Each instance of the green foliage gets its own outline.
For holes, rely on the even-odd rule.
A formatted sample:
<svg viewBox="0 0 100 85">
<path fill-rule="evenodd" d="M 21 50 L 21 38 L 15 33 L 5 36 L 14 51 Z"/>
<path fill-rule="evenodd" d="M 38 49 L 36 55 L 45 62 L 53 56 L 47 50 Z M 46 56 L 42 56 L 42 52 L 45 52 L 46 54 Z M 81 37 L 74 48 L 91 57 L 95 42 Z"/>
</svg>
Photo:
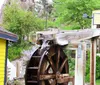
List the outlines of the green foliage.
<svg viewBox="0 0 100 85">
<path fill-rule="evenodd" d="M 21 44 L 13 43 L 9 42 L 8 51 L 8 57 L 10 60 L 11 61 L 21 57 L 22 53 L 23 50 L 27 50 L 28 49 L 32 46 L 29 42 L 25 41 Z"/>
<path fill-rule="evenodd" d="M 21 57 L 21 53 L 23 49 L 22 47 L 18 46 L 9 46 L 8 53 L 8 57 L 10 60 L 11 61 Z"/>
<path fill-rule="evenodd" d="M 86 82 L 89 82 L 90 80 L 90 52 L 88 50 L 88 57 L 86 63 L 86 77 L 85 78 Z M 100 79 L 100 64 L 99 66 L 100 61 L 100 57 L 98 55 L 96 58 L 96 79 Z"/>
<path fill-rule="evenodd" d="M 96 85 L 100 85 L 100 79 L 96 81 Z"/>
<path fill-rule="evenodd" d="M 3 18 L 3 24 L 4 28 L 5 28 L 10 31 L 18 35 L 18 39 L 19 38 L 17 43 L 10 44 L 12 45 L 10 46 L 9 47 L 8 52 L 8 56 L 10 60 L 13 60 L 17 58 L 21 57 L 21 52 L 24 51 L 22 50 L 27 48 L 25 47 L 29 47 L 29 41 L 28 43 L 29 34 L 31 31 L 42 30 L 43 30 L 44 26 L 44 21 L 36 16 L 35 13 L 33 13 L 30 11 L 23 10 L 16 2 L 12 2 L 10 5 L 8 4 L 5 6 L 3 14 L 4 15 Z M 27 41 L 24 40 L 27 35 Z"/>
<path fill-rule="evenodd" d="M 80 29 L 80 26 L 77 24 L 73 24 L 71 25 L 67 25 L 62 27 L 62 29 L 67 30 L 76 30 Z"/>
<path fill-rule="evenodd" d="M 81 29 L 85 28 L 89 28 L 91 25 L 91 19 L 87 19 L 83 18 L 83 14 L 86 13 L 90 16 L 92 16 L 92 11 L 95 10 L 99 9 L 100 7 L 99 2 L 100 4 L 100 1 L 98 0 L 55 0 L 56 3 L 54 5 L 54 13 L 53 13 L 56 18 L 56 22 L 58 21 L 59 23 L 64 25 L 65 27 L 63 28 L 69 29 L 69 28 L 71 29 L 75 29 L 73 28 L 78 26 L 78 30 L 80 27 Z M 68 26 L 68 28 L 67 28 L 66 27 Z"/>
<path fill-rule="evenodd" d="M 100 63 L 99 65 L 100 61 L 100 56 L 97 56 L 96 61 L 97 62 L 96 65 L 96 79 L 100 79 Z"/>
<path fill-rule="evenodd" d="M 30 11 L 26 11 L 21 8 L 18 4 L 12 3 L 11 5 L 7 5 L 4 10 L 4 16 L 3 21 L 4 19 L 3 23 L 4 27 L 10 31 L 17 34 L 19 38 L 19 42 L 20 44 L 23 40 L 23 38 L 26 34 L 27 36 L 31 31 L 42 30 L 44 27 L 42 23 L 43 23 L 43 20 L 40 19 L 35 16 L 35 14 L 34 14 Z"/>
<path fill-rule="evenodd" d="M 14 80 L 14 85 L 22 85 L 20 81 L 18 80 Z"/>
<path fill-rule="evenodd" d="M 74 72 L 75 70 L 75 58 L 71 58 L 76 56 L 73 54 L 75 54 L 75 50 L 68 50 L 66 47 L 64 51 L 64 52 L 68 58 L 69 68 L 69 75 L 71 76 L 75 76 Z"/>
<path fill-rule="evenodd" d="M 85 77 L 85 81 L 88 82 L 90 81 L 90 51 L 87 51 L 87 55 L 86 66 L 86 72 Z"/>
</svg>

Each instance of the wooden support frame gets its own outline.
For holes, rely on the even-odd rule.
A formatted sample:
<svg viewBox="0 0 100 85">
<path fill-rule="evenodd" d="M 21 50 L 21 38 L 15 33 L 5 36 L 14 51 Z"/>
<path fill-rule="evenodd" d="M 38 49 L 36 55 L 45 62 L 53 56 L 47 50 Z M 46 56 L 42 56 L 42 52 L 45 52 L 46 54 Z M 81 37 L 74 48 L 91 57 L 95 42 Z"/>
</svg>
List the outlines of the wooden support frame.
<svg viewBox="0 0 100 85">
<path fill-rule="evenodd" d="M 79 44 L 78 42 L 76 46 L 71 46 L 73 47 L 74 47 L 74 48 L 76 51 L 75 68 L 75 85 L 85 85 L 84 74 L 85 76 L 85 70 L 86 56 L 86 46 L 85 42 L 80 42 Z M 90 46 L 91 44 L 90 49 L 90 85 L 96 85 L 96 81 L 95 83 L 96 79 L 96 45 L 97 37 L 92 38 L 90 39 L 91 41 Z M 78 51 L 79 47 L 80 44 L 82 47 L 80 50 L 82 50 L 80 52 Z M 79 55 L 82 57 L 80 58 L 78 58 L 79 54 L 77 53 L 81 53 L 83 55 Z M 81 61 L 81 65 L 80 63 Z M 80 70 L 80 74 L 79 72 Z"/>
<path fill-rule="evenodd" d="M 85 42 L 81 42 L 76 45 L 79 45 L 74 47 L 73 45 L 72 48 L 73 46 L 76 51 L 75 68 L 75 85 L 85 85 L 84 74 L 85 76 L 85 67 L 86 63 L 85 65 L 86 61 L 86 46 Z M 90 46 L 91 44 L 90 49 L 90 85 L 96 85 L 96 81 L 95 83 L 96 79 L 96 45 L 97 37 L 92 38 L 90 39 L 91 41 Z M 78 58 L 79 54 L 77 53 L 81 53 L 80 57 L 81 55 L 81 59 L 79 56 Z M 80 44 L 82 48 L 81 49 L 79 48 L 80 46 Z M 77 50 L 82 50 L 80 52 Z"/>
<path fill-rule="evenodd" d="M 86 46 L 85 42 L 81 42 L 78 46 L 77 50 L 76 51 L 75 67 L 75 85 L 84 85 L 85 83 L 84 77 L 85 71 L 85 67 L 86 63 L 85 65 L 86 61 Z"/>
<path fill-rule="evenodd" d="M 85 40 L 91 40 L 91 43 L 89 42 L 91 44 L 90 51 L 90 85 L 95 85 L 96 68 L 96 40 L 100 35 L 100 29 L 86 29 L 82 30 L 78 30 L 78 31 L 76 30 L 72 31 L 74 30 L 68 31 L 50 31 L 38 32 L 37 35 L 37 39 L 39 40 L 43 39 L 41 40 L 45 39 L 43 40 L 55 40 L 55 44 L 57 44 L 63 46 L 69 46 L 68 49 L 72 50 L 77 49 L 76 52 L 75 68 L 75 85 L 84 85 L 85 83 L 84 77 L 85 75 L 85 71 L 86 55 L 86 45 Z"/>
<path fill-rule="evenodd" d="M 92 38 L 91 41 L 90 54 L 90 85 L 96 85 L 95 78 L 96 80 L 95 76 L 96 78 L 96 39 L 98 38 Z"/>
</svg>

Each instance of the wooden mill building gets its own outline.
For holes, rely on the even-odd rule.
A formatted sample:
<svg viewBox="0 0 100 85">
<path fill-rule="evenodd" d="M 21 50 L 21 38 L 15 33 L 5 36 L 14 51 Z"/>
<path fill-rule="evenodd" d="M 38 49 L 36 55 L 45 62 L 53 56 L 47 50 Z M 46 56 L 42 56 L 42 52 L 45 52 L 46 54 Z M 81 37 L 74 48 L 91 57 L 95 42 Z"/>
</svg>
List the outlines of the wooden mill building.
<svg viewBox="0 0 100 85">
<path fill-rule="evenodd" d="M 7 68 L 7 59 L 8 45 L 8 41 L 11 41 L 16 42 L 17 40 L 17 35 L 16 35 L 12 33 L 7 31 L 0 27 L 0 85 L 6 85 L 6 80 L 7 74 L 6 76 Z"/>
</svg>

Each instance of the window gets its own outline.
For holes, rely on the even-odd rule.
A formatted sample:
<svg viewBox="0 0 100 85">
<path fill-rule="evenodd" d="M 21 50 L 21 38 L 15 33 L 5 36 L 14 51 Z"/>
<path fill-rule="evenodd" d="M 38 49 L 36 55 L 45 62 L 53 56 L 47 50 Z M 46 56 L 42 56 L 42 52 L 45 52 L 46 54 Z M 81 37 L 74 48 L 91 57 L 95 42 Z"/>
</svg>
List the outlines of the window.
<svg viewBox="0 0 100 85">
<path fill-rule="evenodd" d="M 100 28 L 100 24 L 99 25 L 98 23 L 97 28 Z"/>
</svg>

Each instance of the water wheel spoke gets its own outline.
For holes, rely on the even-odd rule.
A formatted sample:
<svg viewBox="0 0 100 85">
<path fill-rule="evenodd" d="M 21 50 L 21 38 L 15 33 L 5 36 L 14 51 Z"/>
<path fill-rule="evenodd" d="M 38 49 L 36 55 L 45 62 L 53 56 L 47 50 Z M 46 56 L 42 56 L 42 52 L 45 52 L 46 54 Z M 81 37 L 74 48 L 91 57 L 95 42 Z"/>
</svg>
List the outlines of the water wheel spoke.
<svg viewBox="0 0 100 85">
<path fill-rule="evenodd" d="M 45 73 L 49 73 L 48 72 L 51 66 L 49 64 L 45 72 Z"/>
<path fill-rule="evenodd" d="M 47 80 L 56 78 L 56 75 L 54 74 L 43 74 L 45 75 L 40 75 L 39 78 L 39 80 Z"/>
<path fill-rule="evenodd" d="M 49 81 L 47 79 L 45 82 L 46 85 L 51 85 Z"/>
<path fill-rule="evenodd" d="M 56 85 L 56 80 L 53 80 L 50 85 Z"/>
<path fill-rule="evenodd" d="M 66 58 L 63 62 L 60 68 L 59 67 L 59 72 L 62 72 L 63 68 L 64 68 L 65 64 L 68 59 Z"/>
<path fill-rule="evenodd" d="M 50 58 L 56 54 L 57 53 L 51 53 L 49 54 L 48 55 L 49 59 Z"/>
<path fill-rule="evenodd" d="M 50 58 L 48 58 L 48 62 L 49 62 L 52 69 L 55 74 L 56 70 L 53 60 Z"/>
<path fill-rule="evenodd" d="M 47 85 L 45 83 L 47 82 L 44 81 L 39 82 L 42 84 L 40 85 Z M 38 85 L 38 84 L 37 83 L 37 85 Z"/>
<path fill-rule="evenodd" d="M 59 67 L 60 55 L 60 48 L 58 48 L 58 52 L 56 65 L 57 71 Z"/>
</svg>

